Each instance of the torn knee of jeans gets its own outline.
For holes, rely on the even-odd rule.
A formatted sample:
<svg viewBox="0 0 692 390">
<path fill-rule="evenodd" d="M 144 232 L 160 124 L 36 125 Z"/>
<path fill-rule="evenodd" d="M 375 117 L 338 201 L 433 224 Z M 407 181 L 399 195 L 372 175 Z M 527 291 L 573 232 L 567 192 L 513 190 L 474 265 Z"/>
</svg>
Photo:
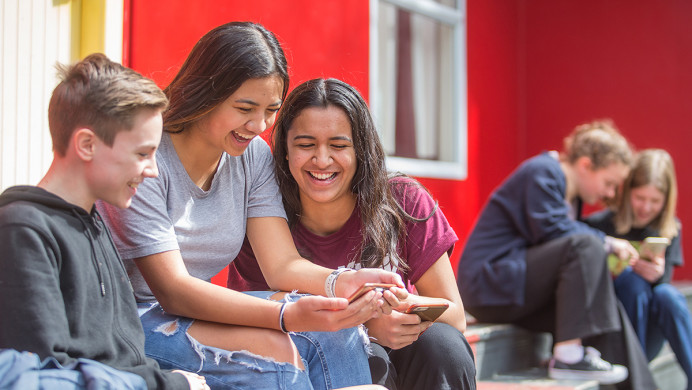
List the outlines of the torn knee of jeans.
<svg viewBox="0 0 692 390">
<path fill-rule="evenodd" d="M 205 358 L 205 352 L 213 353 L 214 359 L 214 364 L 218 366 L 227 363 L 239 364 L 251 370 L 258 371 L 263 371 L 267 368 L 261 362 L 270 363 L 279 366 L 292 366 L 297 370 L 302 372 L 306 370 L 302 369 L 288 362 L 277 362 L 274 358 L 266 356 L 262 356 L 246 350 L 233 351 L 229 351 L 213 347 L 203 345 L 196 341 L 193 337 L 188 335 L 188 338 L 202 361 L 200 368 L 202 370 Z M 307 363 L 303 360 L 304 367 L 307 367 Z"/>
<path fill-rule="evenodd" d="M 289 293 L 284 291 L 278 291 L 268 297 L 267 299 L 270 300 L 276 301 L 280 301 L 284 299 L 286 295 L 290 294 Z"/>
<path fill-rule="evenodd" d="M 358 332 L 364 345 L 364 346 L 367 356 L 372 356 L 373 354 L 370 339 L 368 335 L 368 330 L 366 326 L 362 324 L 358 326 Z"/>
<path fill-rule="evenodd" d="M 289 293 L 286 293 L 283 298 L 284 303 L 285 302 L 294 302 L 301 298 L 301 297 L 309 295 L 310 294 L 302 294 L 298 293 L 298 290 L 293 290 Z"/>
<path fill-rule="evenodd" d="M 161 324 L 153 330 L 156 332 L 161 333 L 167 336 L 170 336 L 174 334 L 178 329 L 179 323 L 178 325 L 178 320 L 175 320 L 167 322 Z"/>
</svg>

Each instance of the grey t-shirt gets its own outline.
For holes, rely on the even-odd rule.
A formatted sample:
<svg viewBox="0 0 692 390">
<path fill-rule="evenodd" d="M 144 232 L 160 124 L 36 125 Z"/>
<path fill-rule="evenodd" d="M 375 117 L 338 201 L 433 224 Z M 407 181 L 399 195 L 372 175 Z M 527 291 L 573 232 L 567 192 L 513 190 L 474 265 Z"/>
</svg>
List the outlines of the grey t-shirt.
<svg viewBox="0 0 692 390">
<path fill-rule="evenodd" d="M 189 273 L 193 276 L 208 281 L 231 262 L 239 252 L 245 237 L 247 218 L 260 217 L 286 217 L 274 172 L 273 158 L 265 141 L 259 137 L 253 139 L 245 152 L 240 156 L 236 157 L 223 153 L 209 191 L 203 191 L 191 180 L 178 157 L 168 134 L 164 133 L 156 156 L 159 172 L 158 178 L 147 178 L 138 188 L 130 209 L 121 209 L 99 201 L 97 206 L 112 233 L 115 243 L 127 269 L 138 302 L 155 301 L 154 297 L 132 259 L 172 250 L 179 250 Z"/>
</svg>

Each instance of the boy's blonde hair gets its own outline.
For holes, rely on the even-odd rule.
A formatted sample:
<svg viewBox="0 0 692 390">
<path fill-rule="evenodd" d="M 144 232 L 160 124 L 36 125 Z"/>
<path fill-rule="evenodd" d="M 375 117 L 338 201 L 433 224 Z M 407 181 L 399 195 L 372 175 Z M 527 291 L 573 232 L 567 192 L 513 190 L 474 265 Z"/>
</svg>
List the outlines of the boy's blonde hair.
<svg viewBox="0 0 692 390">
<path fill-rule="evenodd" d="M 633 228 L 633 213 L 631 201 L 631 190 L 637 188 L 648 185 L 652 185 L 664 194 L 665 204 L 660 214 L 651 222 L 650 227 L 659 231 L 660 237 L 673 238 L 678 234 L 679 228 L 676 218 L 677 188 L 676 176 L 673 161 L 669 153 L 661 149 L 648 149 L 640 152 L 637 156 L 634 166 L 623 185 L 622 192 L 615 210 L 614 224 L 618 234 L 625 234 Z"/>
<path fill-rule="evenodd" d="M 111 147 L 118 132 L 132 129 L 136 115 L 143 109 L 152 109 L 165 110 L 168 104 L 168 99 L 158 86 L 151 80 L 130 69 L 108 59 L 104 54 L 96 53 L 88 56 L 72 66 L 57 65 L 62 80 L 54 90 L 49 105 L 49 124 L 53 145 L 53 151 L 63 157 L 75 128 L 89 128 L 107 145 Z"/>
<path fill-rule="evenodd" d="M 575 129 L 569 136 L 564 139 L 564 143 L 563 158 L 571 164 L 575 163 L 580 157 L 587 156 L 591 161 L 593 170 L 605 168 L 614 163 L 621 163 L 628 166 L 632 165 L 633 155 L 632 148 L 626 139 L 623 137 L 610 120 L 599 120 L 578 126 Z"/>
</svg>

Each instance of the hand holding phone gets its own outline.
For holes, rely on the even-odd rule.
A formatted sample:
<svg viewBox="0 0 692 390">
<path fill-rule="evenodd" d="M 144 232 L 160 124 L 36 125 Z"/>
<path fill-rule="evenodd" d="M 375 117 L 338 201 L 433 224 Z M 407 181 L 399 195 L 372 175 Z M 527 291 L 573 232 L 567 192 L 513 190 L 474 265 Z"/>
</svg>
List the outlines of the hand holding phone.
<svg viewBox="0 0 692 390">
<path fill-rule="evenodd" d="M 407 309 L 405 313 L 410 314 L 416 314 L 424 321 L 431 321 L 433 322 L 446 311 L 449 306 L 449 303 L 440 303 L 438 304 L 416 304 L 412 305 Z"/>
<path fill-rule="evenodd" d="M 649 261 L 655 257 L 663 257 L 665 253 L 666 249 L 670 243 L 670 241 L 668 238 L 660 237 L 648 237 L 640 244 L 639 250 L 640 258 L 644 259 Z"/>
<path fill-rule="evenodd" d="M 368 292 L 372 290 L 376 290 L 383 291 L 392 287 L 396 287 L 396 284 L 376 283 L 365 283 L 355 292 L 348 298 L 349 303 L 353 302 Z"/>
</svg>

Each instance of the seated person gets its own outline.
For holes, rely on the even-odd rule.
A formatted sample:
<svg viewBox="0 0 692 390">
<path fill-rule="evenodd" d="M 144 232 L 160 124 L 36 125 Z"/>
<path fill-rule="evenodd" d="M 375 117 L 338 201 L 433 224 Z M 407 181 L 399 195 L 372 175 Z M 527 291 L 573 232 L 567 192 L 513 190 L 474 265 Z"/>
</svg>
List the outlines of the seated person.
<svg viewBox="0 0 692 390">
<path fill-rule="evenodd" d="M 156 155 L 160 175 L 139 185 L 130 208 L 120 209 L 102 202 L 98 204 L 128 271 L 141 312 L 140 318 L 145 332 L 147 356 L 155 357 L 162 367 L 201 372 L 214 389 L 326 389 L 365 385 L 374 388 L 368 368 L 365 340 L 356 326 L 391 309 L 382 302 L 382 294 L 374 291 L 349 304 L 346 298 L 364 282 L 383 282 L 403 285 L 398 275 L 380 269 L 345 273 L 316 265 L 300 257 L 291 238 L 275 177 L 270 148 L 259 135 L 271 126 L 290 86 L 285 55 L 275 35 L 257 23 L 232 21 L 212 29 L 201 38 L 165 91 L 171 103 L 163 118 L 164 133 Z M 313 295 L 282 304 L 212 284 L 209 279 L 230 264 L 248 236 L 270 281 L 280 288 L 298 288 Z M 331 297 L 317 296 L 330 291 Z"/>
<path fill-rule="evenodd" d="M 613 383 L 624 389 L 654 389 L 655 385 L 643 353 L 624 311 L 619 310 L 606 263 L 607 249 L 623 255 L 637 253 L 628 241 L 610 238 L 579 220 L 582 203 L 594 204 L 614 196 L 617 188 L 627 176 L 632 159 L 630 146 L 623 136 L 608 122 L 597 121 L 577 127 L 566 139 L 563 152 L 544 152 L 523 162 L 490 196 L 475 224 L 460 258 L 458 268 L 458 286 L 468 311 L 481 322 L 517 324 L 532 330 L 549 332 L 553 335 L 554 348 L 548 371 L 550 377 L 558 379 L 592 379 L 604 384 Z"/>
<path fill-rule="evenodd" d="M 640 243 L 648 237 L 663 237 L 671 240 L 664 252 L 642 258 L 621 259 L 632 263 L 614 278 L 615 293 L 625 309 L 649 361 L 657 355 L 667 339 L 688 379 L 688 389 L 692 389 L 690 381 L 692 377 L 692 320 L 686 299 L 670 282 L 673 274 L 673 267 L 683 265 L 683 254 L 681 244 L 681 226 L 676 217 L 677 187 L 674 165 L 671 157 L 666 151 L 659 149 L 648 149 L 639 153 L 628 177 L 625 181 L 618 201 L 612 209 L 590 215 L 585 221 L 608 235 Z"/>
<path fill-rule="evenodd" d="M 49 120 L 54 156 L 51 166 L 37 186 L 18 186 L 9 188 L 0 195 L 0 243 L 3 253 L 0 257 L 0 310 L 3 319 L 0 328 L 0 347 L 33 352 L 43 359 L 51 357 L 66 367 L 79 359 L 89 359 L 141 376 L 149 389 L 207 389 L 204 378 L 192 373 L 162 371 L 154 360 L 144 357 L 144 338 L 129 280 L 109 233 L 93 204 L 99 199 L 122 208 L 128 207 L 139 183 L 158 174 L 154 157 L 162 132 L 162 113 L 169 101 L 155 83 L 99 54 L 92 54 L 73 66 L 60 68 L 62 80 L 54 90 L 49 106 Z"/>
<path fill-rule="evenodd" d="M 297 86 L 286 100 L 274 128 L 273 151 L 278 181 L 294 241 L 300 253 L 314 263 L 330 268 L 344 267 L 348 269 L 381 268 L 399 273 L 412 291 L 417 291 L 420 295 L 411 294 L 389 315 L 365 322 L 375 355 L 369 359 L 374 381 L 391 389 L 475 389 L 475 368 L 471 348 L 462 333 L 466 326 L 463 304 L 459 295 L 449 257 L 457 238 L 442 212 L 427 191 L 413 179 L 401 176 L 388 177 L 383 149 L 365 101 L 354 88 L 336 79 L 314 79 Z M 233 289 L 265 290 L 269 288 L 247 240 L 239 255 L 230 267 L 228 286 Z M 436 322 L 424 321 L 417 315 L 402 313 L 411 305 L 432 303 L 450 306 Z"/>
</svg>

